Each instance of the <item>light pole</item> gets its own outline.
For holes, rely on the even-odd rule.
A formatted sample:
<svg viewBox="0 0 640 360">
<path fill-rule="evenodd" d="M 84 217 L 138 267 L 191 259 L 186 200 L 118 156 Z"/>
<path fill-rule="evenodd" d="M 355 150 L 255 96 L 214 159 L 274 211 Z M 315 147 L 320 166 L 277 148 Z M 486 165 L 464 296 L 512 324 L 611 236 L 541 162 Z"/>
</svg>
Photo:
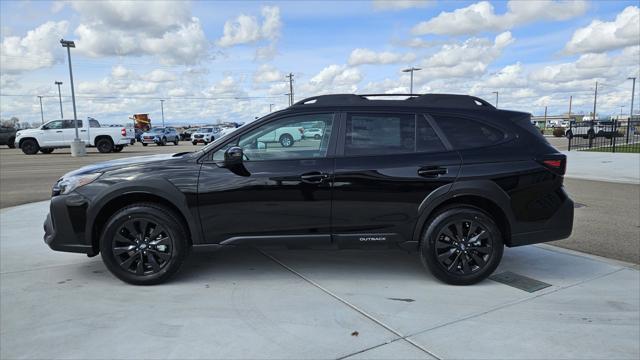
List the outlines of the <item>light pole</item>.
<svg viewBox="0 0 640 360">
<path fill-rule="evenodd" d="M 402 70 L 402 72 L 409 72 L 410 74 L 410 94 L 413 94 L 413 75 L 414 71 L 418 71 L 422 70 L 421 68 L 417 68 L 412 66 L 412 67 L 405 69 Z"/>
<path fill-rule="evenodd" d="M 290 107 L 292 104 L 291 93 L 285 93 L 284 95 L 288 96 L 289 104 Z"/>
<path fill-rule="evenodd" d="M 63 83 L 59 81 L 54 81 L 55 85 L 57 85 L 59 94 L 60 113 L 61 115 L 60 119 L 64 119 L 63 112 L 63 110 L 61 98 L 61 92 L 60 87 Z"/>
<path fill-rule="evenodd" d="M 629 119 L 627 122 L 627 124 L 626 143 L 629 143 L 629 139 L 631 124 L 632 119 L 633 121 L 634 100 L 635 94 L 635 87 L 636 77 L 628 77 L 628 79 L 632 80 L 632 93 L 630 109 L 630 114 Z"/>
<path fill-rule="evenodd" d="M 165 125 L 164 120 L 164 113 L 163 104 L 165 100 L 162 99 L 160 100 L 161 104 L 161 108 L 162 124 L 163 129 Z"/>
<path fill-rule="evenodd" d="M 43 109 L 42 100 L 42 96 L 36 96 L 38 97 L 40 102 L 41 116 L 41 120 L 42 124 L 44 124 Z"/>
<path fill-rule="evenodd" d="M 273 109 L 274 104 L 269 104 L 270 108 L 269 112 L 272 112 L 272 107 Z"/>
<path fill-rule="evenodd" d="M 493 91 L 495 92 L 491 92 L 496 95 L 496 106 L 495 106 L 497 110 L 499 103 L 499 92 L 497 91 Z"/>
<path fill-rule="evenodd" d="M 70 80 L 74 118 L 75 138 L 71 144 L 71 155 L 76 157 L 85 156 L 86 154 L 86 150 L 84 142 L 79 138 L 77 112 L 76 108 L 74 86 L 73 79 L 71 58 L 70 51 L 71 48 L 75 48 L 75 43 L 72 41 L 61 39 L 60 42 L 62 47 L 67 48 L 69 68 Z"/>
</svg>

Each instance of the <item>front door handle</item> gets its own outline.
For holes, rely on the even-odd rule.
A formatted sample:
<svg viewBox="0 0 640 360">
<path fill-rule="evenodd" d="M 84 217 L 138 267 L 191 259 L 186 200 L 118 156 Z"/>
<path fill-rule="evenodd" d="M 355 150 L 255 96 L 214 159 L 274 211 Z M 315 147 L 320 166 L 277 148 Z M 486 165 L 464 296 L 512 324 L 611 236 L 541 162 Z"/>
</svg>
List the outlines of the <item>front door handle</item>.
<svg viewBox="0 0 640 360">
<path fill-rule="evenodd" d="M 58 130 L 58 131 L 55 132 L 57 133 L 62 133 L 63 131 L 62 130 Z"/>
<path fill-rule="evenodd" d="M 418 175 L 422 177 L 429 178 L 435 178 L 447 174 L 448 171 L 447 168 L 441 167 L 423 167 L 419 169 L 418 170 Z"/>
<path fill-rule="evenodd" d="M 325 181 L 329 178 L 329 174 L 318 172 L 310 172 L 301 175 L 300 178 L 302 182 L 309 183 L 319 184 Z"/>
</svg>

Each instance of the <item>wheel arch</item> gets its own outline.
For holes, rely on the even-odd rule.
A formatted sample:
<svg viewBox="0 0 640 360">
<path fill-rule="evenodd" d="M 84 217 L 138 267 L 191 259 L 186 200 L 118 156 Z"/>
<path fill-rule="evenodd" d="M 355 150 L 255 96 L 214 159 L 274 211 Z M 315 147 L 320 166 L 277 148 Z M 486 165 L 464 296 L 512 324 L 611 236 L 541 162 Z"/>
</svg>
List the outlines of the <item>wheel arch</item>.
<svg viewBox="0 0 640 360">
<path fill-rule="evenodd" d="M 98 141 L 104 139 L 108 139 L 112 144 L 116 144 L 110 135 L 99 135 L 94 138 L 94 146 L 96 145 Z"/>
<path fill-rule="evenodd" d="M 201 242 L 201 232 L 199 223 L 189 210 L 185 196 L 177 189 L 167 191 L 166 186 L 158 187 L 151 187 L 147 185 L 141 186 L 131 186 L 114 190 L 112 188 L 108 194 L 101 198 L 95 200 L 87 211 L 86 228 L 85 239 L 86 243 L 92 245 L 94 256 L 99 253 L 99 247 L 100 236 L 104 227 L 109 219 L 115 212 L 124 207 L 136 203 L 152 203 L 164 206 L 174 211 L 179 220 L 183 222 L 189 233 L 187 235 L 190 244 L 197 244 Z"/>
<path fill-rule="evenodd" d="M 502 234 L 505 245 L 511 246 L 511 227 L 514 221 L 511 214 L 510 197 L 496 184 L 490 180 L 473 180 L 469 181 L 462 181 L 439 188 L 424 199 L 419 208 L 419 216 L 413 234 L 413 241 L 419 245 L 423 229 L 425 225 L 432 217 L 443 209 L 450 206 L 457 205 L 469 205 L 480 209 L 486 212 L 494 218 Z"/>
<path fill-rule="evenodd" d="M 29 140 L 35 140 L 39 147 L 40 145 L 38 139 L 34 137 L 22 137 L 19 142 L 18 147 L 21 148 L 24 141 Z"/>
</svg>

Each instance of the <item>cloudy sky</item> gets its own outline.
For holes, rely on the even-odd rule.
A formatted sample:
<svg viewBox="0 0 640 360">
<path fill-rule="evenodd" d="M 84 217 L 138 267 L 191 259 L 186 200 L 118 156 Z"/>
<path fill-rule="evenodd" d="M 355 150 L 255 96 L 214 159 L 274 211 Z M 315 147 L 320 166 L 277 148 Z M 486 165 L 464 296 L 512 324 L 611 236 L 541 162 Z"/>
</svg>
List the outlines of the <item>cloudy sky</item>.
<svg viewBox="0 0 640 360">
<path fill-rule="evenodd" d="M 474 94 L 495 103 L 494 90 L 500 93 L 500 107 L 542 114 L 546 105 L 553 114 L 568 111 L 569 96 L 573 96 L 573 112 L 589 112 L 593 105 L 594 84 L 599 81 L 598 113 L 606 115 L 630 111 L 631 77 L 640 77 L 640 12 L 637 1 L 419 1 L 371 1 L 312 2 L 208 1 L 181 2 L 123 1 L 0 1 L 1 33 L 0 74 L 1 78 L 0 117 L 15 116 L 27 122 L 40 122 L 38 95 L 43 95 L 45 121 L 60 117 L 55 80 L 63 82 L 62 90 L 65 118 L 72 115 L 66 51 L 59 45 L 59 38 L 76 40 L 72 55 L 79 118 L 91 116 L 107 122 L 122 123 L 134 113 L 149 113 L 152 119 L 160 120 L 160 99 L 165 99 L 165 117 L 171 123 L 210 123 L 219 121 L 249 121 L 268 112 L 271 103 L 276 110 L 288 106 L 288 73 L 294 73 L 295 99 L 326 93 L 408 93 L 410 77 L 400 70 L 410 65 L 424 69 L 415 73 L 414 92 L 434 92 Z"/>
</svg>

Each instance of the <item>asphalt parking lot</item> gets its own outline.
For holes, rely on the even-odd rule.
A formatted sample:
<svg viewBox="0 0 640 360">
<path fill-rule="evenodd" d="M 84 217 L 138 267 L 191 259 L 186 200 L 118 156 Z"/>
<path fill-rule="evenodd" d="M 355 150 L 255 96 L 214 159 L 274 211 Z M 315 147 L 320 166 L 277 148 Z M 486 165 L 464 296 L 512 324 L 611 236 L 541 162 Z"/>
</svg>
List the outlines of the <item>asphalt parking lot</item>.
<svg viewBox="0 0 640 360">
<path fill-rule="evenodd" d="M 110 274 L 99 258 L 88 258 L 81 254 L 52 252 L 42 241 L 42 228 L 31 225 L 46 216 L 46 201 L 0 210 L 0 294 L 1 358 L 130 359 L 134 358 L 305 359 L 507 359 L 573 358 L 578 359 L 637 359 L 640 355 L 640 271 L 627 265 L 543 245 L 507 249 L 497 273 L 511 272 L 544 282 L 550 286 L 531 293 L 489 279 L 473 286 L 449 286 L 438 281 L 421 266 L 417 256 L 400 251 L 334 251 L 258 250 L 247 248 L 195 249 L 177 276 L 167 284 L 148 287 L 126 285 Z"/>
</svg>

